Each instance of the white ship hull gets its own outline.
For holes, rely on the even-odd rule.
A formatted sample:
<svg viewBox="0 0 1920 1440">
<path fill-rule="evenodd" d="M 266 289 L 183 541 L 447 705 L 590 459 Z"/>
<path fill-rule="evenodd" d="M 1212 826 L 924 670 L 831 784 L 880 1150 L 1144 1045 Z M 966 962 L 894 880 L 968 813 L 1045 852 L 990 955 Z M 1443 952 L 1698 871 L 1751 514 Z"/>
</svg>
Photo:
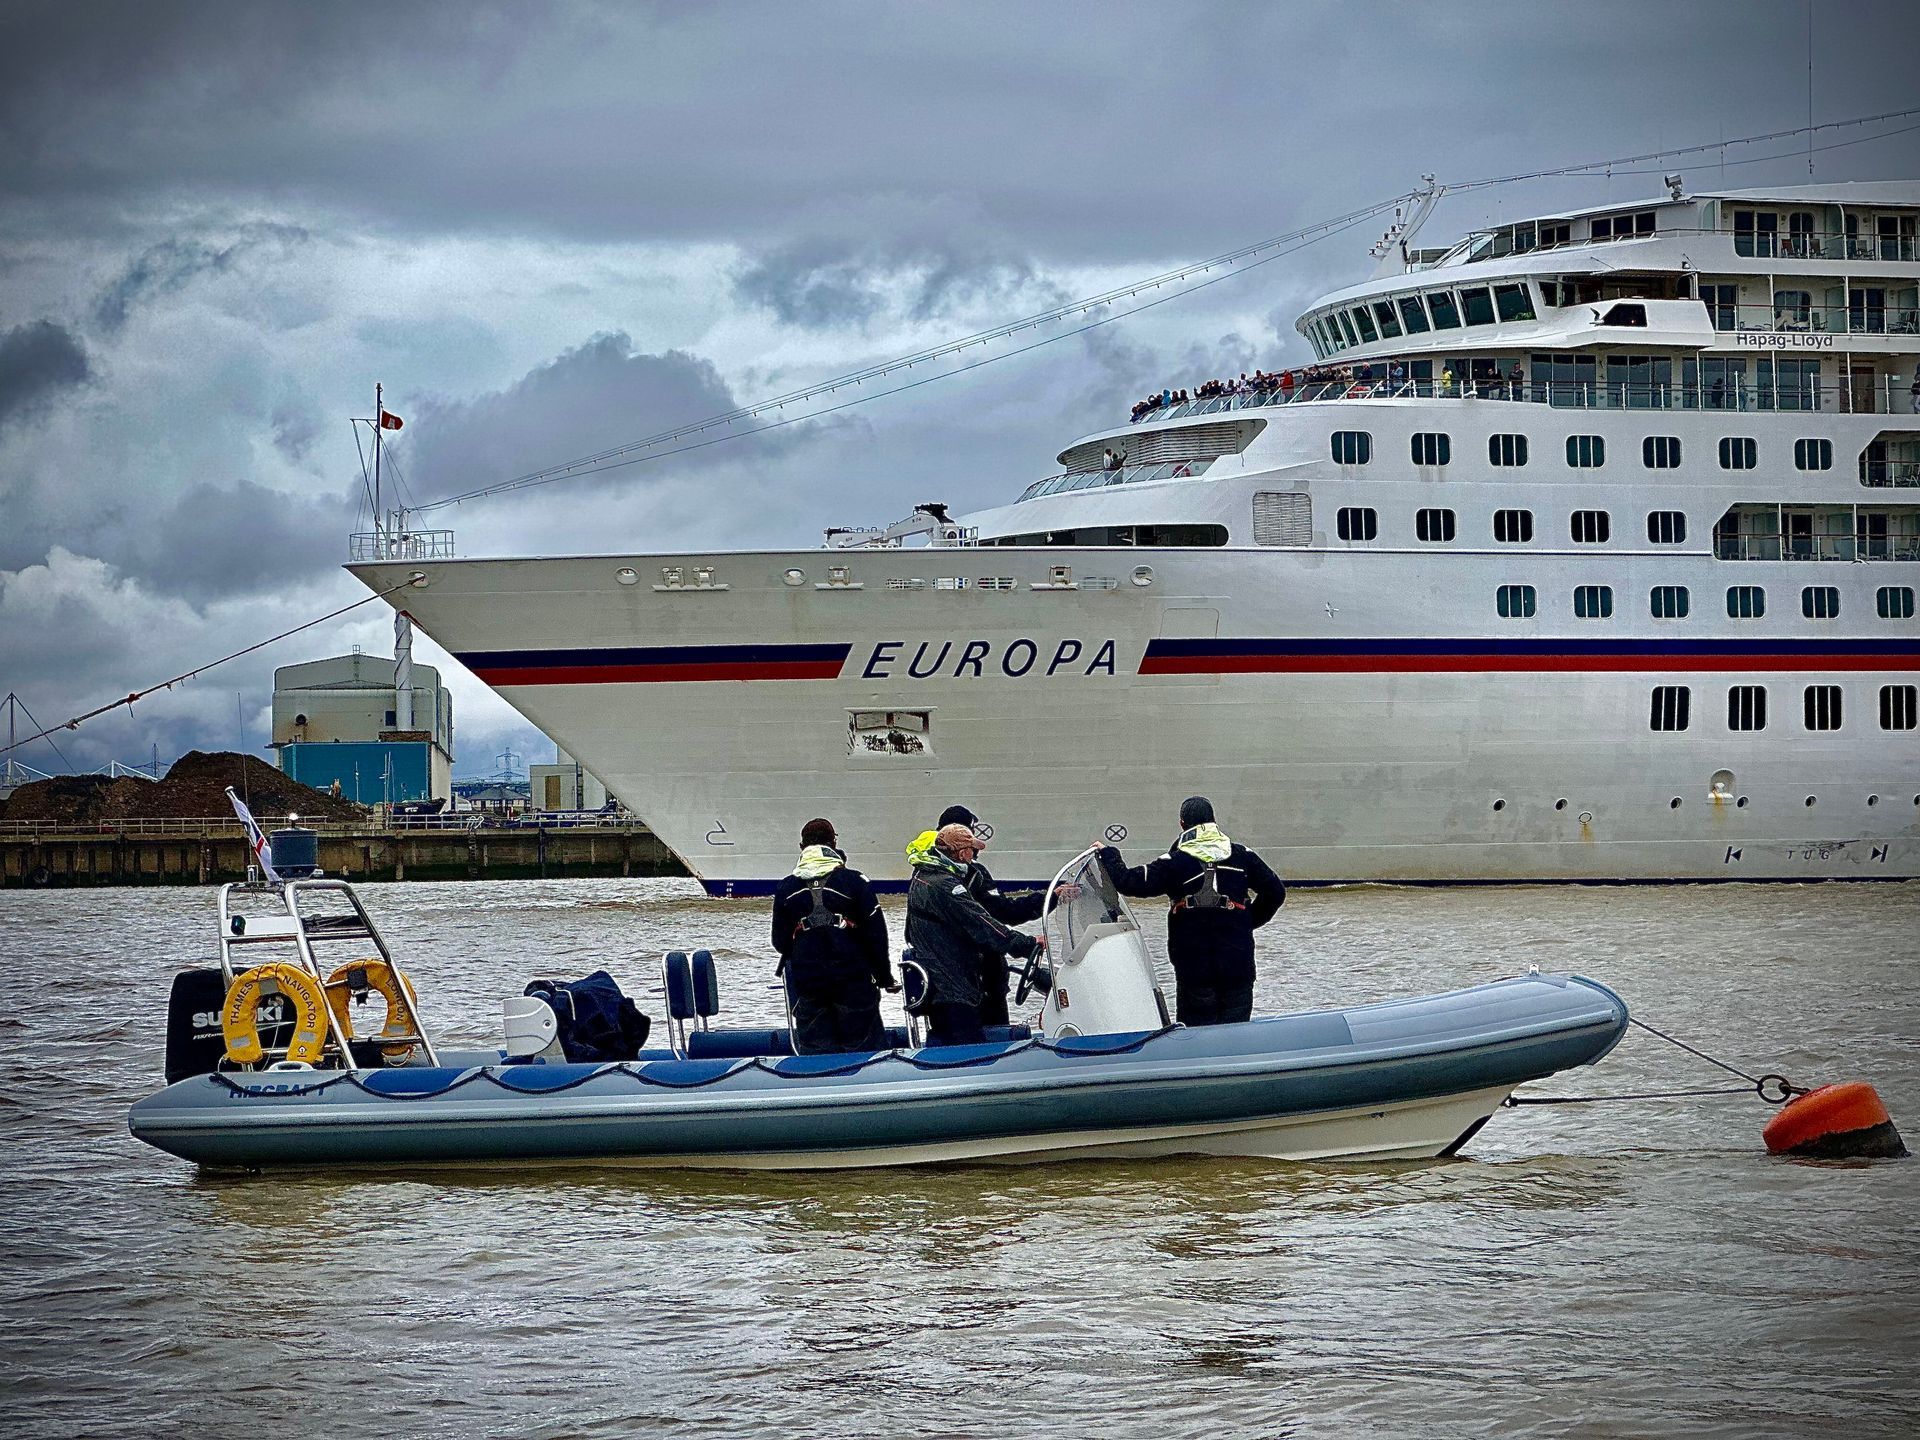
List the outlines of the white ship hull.
<svg viewBox="0 0 1920 1440">
<path fill-rule="evenodd" d="M 1911 638 L 1824 643 L 1693 633 L 1683 642 L 1647 635 L 1449 635 L 1407 600 L 1384 554 L 1337 552 L 977 549 L 482 561 L 355 568 L 376 589 L 424 569 L 431 583 L 403 597 L 416 622 L 609 785 L 715 893 L 754 893 L 788 871 L 800 825 L 818 813 L 835 820 L 853 863 L 879 881 L 905 880 L 904 845 L 950 803 L 965 803 L 993 823 L 992 864 L 1003 879 L 1040 879 L 1089 840 L 1113 835 L 1124 849 L 1158 851 L 1186 794 L 1210 794 L 1228 827 L 1296 883 L 1900 879 L 1920 872 L 1920 767 L 1912 734 L 1807 734 L 1790 714 L 1760 734 L 1648 732 L 1649 687 L 1655 683 L 1768 681 L 1797 699 L 1802 680 L 1838 680 L 1863 716 L 1879 683 L 1913 676 L 1920 654 Z M 853 749 L 850 722 L 858 711 L 927 714 L 926 754 Z M 669 591 L 618 583 L 621 569 L 657 577 L 665 565 L 712 566 L 721 589 Z M 1062 560 L 1115 588 L 1034 591 Z M 1491 593 L 1503 559 L 1460 556 L 1472 593 Z M 1016 590 L 933 588 L 939 578 L 1011 578 Z M 862 587 L 813 588 L 830 557 Z M 922 579 L 926 589 L 889 589 L 887 580 Z"/>
</svg>

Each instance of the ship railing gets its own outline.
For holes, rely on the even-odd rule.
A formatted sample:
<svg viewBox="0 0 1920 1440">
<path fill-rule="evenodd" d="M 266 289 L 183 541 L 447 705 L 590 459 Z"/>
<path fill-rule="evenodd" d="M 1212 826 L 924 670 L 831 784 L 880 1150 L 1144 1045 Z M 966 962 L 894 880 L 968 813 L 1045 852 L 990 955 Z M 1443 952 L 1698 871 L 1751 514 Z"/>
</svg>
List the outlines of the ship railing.
<svg viewBox="0 0 1920 1440">
<path fill-rule="evenodd" d="M 350 559 L 354 562 L 369 562 L 387 560 L 445 560 L 454 557 L 454 532 L 450 529 L 440 530 L 421 530 L 358 532 L 349 536 Z"/>
<path fill-rule="evenodd" d="M 423 816 L 395 816 L 383 822 L 376 814 L 361 820 L 328 820 L 300 817 L 298 824 L 325 836 L 362 835 L 373 833 L 534 829 L 629 829 L 641 825 L 637 817 L 627 812 L 529 812 L 521 814 L 463 811 L 450 814 Z M 0 836 L 27 837 L 54 835 L 116 835 L 128 837 L 190 837 L 205 838 L 246 837 L 245 827 L 231 814 L 225 816 L 125 818 L 96 820 L 0 820 Z M 263 815 L 256 817 L 268 830 L 277 827 L 285 817 Z"/>
<path fill-rule="evenodd" d="M 1787 536 L 1769 535 L 1717 535 L 1714 542 L 1716 558 L 1723 560 L 1800 561 L 1908 561 L 1920 559 L 1920 538 L 1883 536 L 1838 535 Z"/>
<path fill-rule="evenodd" d="M 1788 377 L 1765 383 L 1729 380 L 1696 382 L 1530 381 L 1487 378 L 1419 379 L 1362 378 L 1308 381 L 1288 389 L 1255 392 L 1164 406 L 1144 413 L 1129 423 L 1139 425 L 1196 416 L 1292 404 L 1385 399 L 1484 399 L 1537 403 L 1566 408 L 1913 414 L 1917 412 L 1915 393 L 1906 377 L 1892 374 L 1842 384 Z"/>
<path fill-rule="evenodd" d="M 1054 475 L 1032 483 L 1021 492 L 1019 499 L 1024 500 L 1041 496 L 1116 485 L 1195 477 L 1205 473 L 1213 463 L 1213 457 L 1175 460 L 1139 465 L 1125 465 L 1111 470 L 1075 471 Z"/>
<path fill-rule="evenodd" d="M 1920 311 L 1913 303 L 1828 305 L 1777 301 L 1773 304 L 1707 304 L 1707 309 L 1714 329 L 1725 332 L 1768 332 L 1786 334 L 1857 334 L 1907 336 L 1920 335 Z"/>
<path fill-rule="evenodd" d="M 1718 233 L 1731 234 L 1735 254 L 1744 258 L 1772 258 L 1840 260 L 1913 261 L 1920 258 L 1920 238 L 1911 233 L 1891 235 L 1832 231 L 1745 231 L 1723 227 Z"/>
<path fill-rule="evenodd" d="M 1907 487 L 1920 486 L 1920 461 L 1902 460 L 1877 461 L 1863 458 L 1860 468 L 1860 479 L 1862 484 L 1871 487 Z"/>
</svg>

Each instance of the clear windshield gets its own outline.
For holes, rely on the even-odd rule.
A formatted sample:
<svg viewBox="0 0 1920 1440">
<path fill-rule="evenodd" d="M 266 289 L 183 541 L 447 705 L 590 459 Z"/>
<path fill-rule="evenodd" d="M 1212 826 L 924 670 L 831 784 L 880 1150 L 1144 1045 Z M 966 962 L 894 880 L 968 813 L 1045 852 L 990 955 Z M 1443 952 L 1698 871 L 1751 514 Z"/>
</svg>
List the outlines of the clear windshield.
<svg viewBox="0 0 1920 1440">
<path fill-rule="evenodd" d="M 1071 899 L 1053 899 L 1043 924 L 1050 954 L 1061 960 L 1071 957 L 1088 932 L 1095 926 L 1123 923 L 1132 928 L 1133 920 L 1124 900 L 1114 889 L 1094 851 L 1090 850 L 1075 858 L 1060 874 L 1058 884 L 1063 887 L 1078 886 L 1078 892 Z"/>
</svg>

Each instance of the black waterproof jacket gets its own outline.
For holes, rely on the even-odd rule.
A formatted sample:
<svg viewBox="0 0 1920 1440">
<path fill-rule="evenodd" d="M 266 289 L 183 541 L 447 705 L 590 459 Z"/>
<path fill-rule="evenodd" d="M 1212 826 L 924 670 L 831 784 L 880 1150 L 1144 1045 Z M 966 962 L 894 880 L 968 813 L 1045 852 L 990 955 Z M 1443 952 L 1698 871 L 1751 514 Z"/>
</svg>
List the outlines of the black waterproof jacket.
<svg viewBox="0 0 1920 1440">
<path fill-rule="evenodd" d="M 814 910 L 812 881 L 794 874 L 783 878 L 776 889 L 772 911 L 772 942 L 783 961 L 784 973 L 795 987 L 821 986 L 863 976 L 884 987 L 893 983 L 886 921 L 867 879 L 860 872 L 841 866 L 822 877 L 821 900 L 840 923 L 816 928 L 805 923 Z"/>
<path fill-rule="evenodd" d="M 930 994 L 935 1003 L 982 1005 L 981 968 L 985 957 L 1029 957 L 1037 947 L 1037 940 L 1002 923 L 973 895 L 967 874 L 933 866 L 916 866 L 908 892 L 906 938 L 928 973 Z"/>
<path fill-rule="evenodd" d="M 969 865 L 966 880 L 969 892 L 987 913 L 1004 926 L 1010 927 L 1038 920 L 1044 911 L 1046 892 L 1042 890 L 1013 894 L 1003 894 L 994 878 L 985 866 L 976 860 Z M 996 948 L 985 948 L 979 954 L 979 969 L 990 1023 L 1004 1023 L 1005 998 L 1012 978 L 1007 972 L 1004 952 Z M 997 995 L 1000 1000 L 996 1007 L 993 997 Z"/>
<path fill-rule="evenodd" d="M 1165 896 L 1175 903 L 1168 920 L 1168 956 L 1177 973 L 1232 979 L 1250 976 L 1253 970 L 1253 931 L 1270 921 L 1285 900 L 1282 881 L 1257 854 L 1234 842 L 1228 857 L 1215 865 L 1218 890 L 1232 904 L 1222 908 L 1193 908 L 1185 903 L 1203 887 L 1207 866 L 1199 859 L 1175 847 L 1143 866 L 1127 868 L 1118 850 L 1107 845 L 1098 852 L 1101 864 L 1119 892 L 1130 897 Z"/>
</svg>

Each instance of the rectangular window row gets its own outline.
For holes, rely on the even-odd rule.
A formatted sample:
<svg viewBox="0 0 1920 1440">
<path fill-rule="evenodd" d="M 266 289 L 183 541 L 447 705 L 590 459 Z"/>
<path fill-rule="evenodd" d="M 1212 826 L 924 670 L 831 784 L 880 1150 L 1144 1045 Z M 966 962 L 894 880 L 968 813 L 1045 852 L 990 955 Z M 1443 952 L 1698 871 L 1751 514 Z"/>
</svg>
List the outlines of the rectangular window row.
<svg viewBox="0 0 1920 1440">
<path fill-rule="evenodd" d="M 1683 585 L 1658 585 L 1649 590 L 1649 613 L 1655 619 L 1685 619 L 1690 613 L 1690 587 Z M 1606 619 L 1613 614 L 1613 591 L 1610 585 L 1592 584 L 1574 587 L 1574 614 L 1581 619 Z M 1759 619 L 1767 613 L 1764 587 L 1745 585 L 1727 587 L 1726 614 L 1733 619 Z M 1839 592 L 1835 586 L 1807 586 L 1802 589 L 1802 611 L 1804 618 L 1820 620 L 1837 618 L 1840 612 Z M 1880 587 L 1876 602 L 1881 619 L 1911 619 L 1915 613 L 1913 588 L 1905 586 Z M 1499 589 L 1498 614 L 1504 618 L 1530 618 L 1535 612 L 1531 599 L 1523 608 L 1507 604 L 1508 592 L 1524 589 L 1531 594 L 1532 586 L 1502 585 Z M 1421 512 L 1448 515 L 1452 512 Z"/>
<path fill-rule="evenodd" d="M 1920 720 L 1920 687 L 1910 684 L 1891 684 L 1878 687 L 1878 727 L 1887 731 L 1913 731 Z M 1763 685 L 1734 685 L 1727 692 L 1727 730 L 1734 732 L 1758 732 L 1768 728 L 1768 688 Z M 1802 725 L 1808 731 L 1837 731 L 1843 727 L 1843 691 L 1838 684 L 1813 684 L 1802 687 Z M 1654 732 L 1679 732 L 1691 728 L 1691 686 L 1663 684 L 1652 689 L 1649 725 Z"/>
<path fill-rule="evenodd" d="M 1495 541 L 1505 544 L 1530 544 L 1535 534 L 1534 513 L 1529 509 L 1515 508 L 1494 511 L 1491 528 Z M 1422 543 L 1451 543 L 1458 537 L 1457 514 L 1449 507 L 1427 507 L 1416 511 L 1416 536 Z M 1569 518 L 1570 539 L 1577 544 L 1608 544 L 1611 539 L 1611 513 L 1604 510 L 1573 511 Z M 1646 532 L 1649 543 L 1671 545 L 1684 544 L 1688 535 L 1687 516 L 1681 511 L 1653 511 L 1647 515 Z M 1345 507 L 1339 512 L 1338 533 L 1342 540 L 1372 540 L 1378 535 L 1377 512 L 1373 507 Z M 1363 512 L 1367 519 L 1363 524 L 1358 518 Z"/>
<path fill-rule="evenodd" d="M 1371 432 L 1338 430 L 1330 435 L 1332 459 L 1341 465 L 1364 465 L 1371 462 L 1373 449 Z M 1451 463 L 1451 436 L 1444 432 L 1418 432 L 1411 437 L 1410 451 L 1414 465 L 1443 466 Z M 1488 463 L 1500 468 L 1518 468 L 1529 464 L 1528 436 L 1505 433 L 1489 436 Z M 1597 435 L 1569 435 L 1565 445 L 1566 462 L 1570 468 L 1602 468 L 1606 463 L 1605 437 Z M 1682 443 L 1678 436 L 1647 436 L 1642 443 L 1642 463 L 1646 469 L 1661 470 L 1679 468 L 1682 456 Z M 1757 468 L 1757 441 L 1750 437 L 1723 437 L 1718 444 L 1719 466 L 1726 471 L 1745 471 Z M 1795 466 L 1802 471 L 1830 471 L 1833 463 L 1832 441 L 1823 439 L 1803 439 L 1795 441 Z"/>
</svg>

